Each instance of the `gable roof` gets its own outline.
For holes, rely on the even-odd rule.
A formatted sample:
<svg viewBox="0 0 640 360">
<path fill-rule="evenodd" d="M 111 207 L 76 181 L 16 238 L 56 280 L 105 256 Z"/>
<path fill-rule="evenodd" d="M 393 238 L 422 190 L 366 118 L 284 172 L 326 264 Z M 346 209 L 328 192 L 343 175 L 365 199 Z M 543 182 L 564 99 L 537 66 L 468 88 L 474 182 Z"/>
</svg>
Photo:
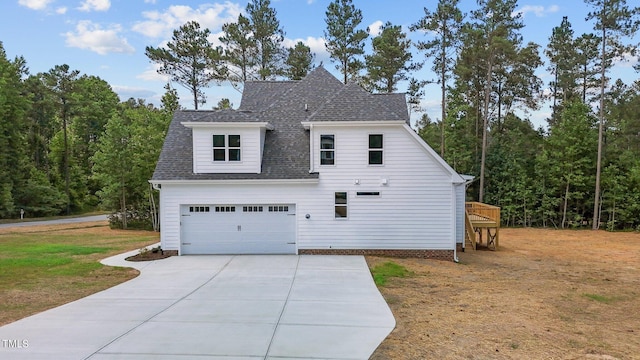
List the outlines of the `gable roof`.
<svg viewBox="0 0 640 360">
<path fill-rule="evenodd" d="M 409 121 L 409 117 L 404 94 L 395 94 L 373 95 L 354 83 L 345 85 L 322 67 L 318 67 L 309 73 L 304 79 L 297 81 L 270 81 L 246 82 L 239 110 L 188 110 L 176 111 L 171 122 L 153 177 L 151 181 L 172 180 L 259 180 L 318 179 L 318 173 L 309 173 L 310 149 L 309 132 L 304 129 L 302 122 L 353 121 Z M 265 122 L 270 124 L 273 130 L 266 132 L 262 162 L 262 170 L 260 174 L 217 173 L 193 174 L 193 165 L 192 130 L 181 124 L 185 122 Z"/>
</svg>

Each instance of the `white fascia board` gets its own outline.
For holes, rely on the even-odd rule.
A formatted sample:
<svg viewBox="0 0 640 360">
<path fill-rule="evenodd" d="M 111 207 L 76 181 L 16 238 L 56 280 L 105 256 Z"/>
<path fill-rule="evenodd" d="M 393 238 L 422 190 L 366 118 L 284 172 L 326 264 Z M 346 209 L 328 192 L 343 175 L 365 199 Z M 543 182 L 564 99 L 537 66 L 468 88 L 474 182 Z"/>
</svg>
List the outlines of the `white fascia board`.
<svg viewBox="0 0 640 360">
<path fill-rule="evenodd" d="M 267 122 L 181 122 L 181 126 L 182 125 L 188 128 L 222 128 L 220 127 L 229 128 L 265 128 L 268 130 L 273 130 L 275 127 Z"/>
<path fill-rule="evenodd" d="M 301 122 L 301 123 L 305 129 L 309 130 L 312 124 L 315 127 L 321 127 L 325 126 L 330 127 L 340 127 L 369 126 L 400 126 L 407 123 L 403 120 L 393 120 L 377 121 L 374 120 L 370 121 L 319 121 L 321 122 L 305 121 Z"/>
<path fill-rule="evenodd" d="M 462 184 L 466 182 L 465 179 L 446 163 L 443 158 L 432 149 L 412 128 L 407 124 L 403 122 L 403 127 L 417 143 L 421 145 L 426 152 L 446 171 L 451 174 L 452 178 L 452 183 L 457 184 Z"/>
<path fill-rule="evenodd" d="M 159 184 L 178 185 L 182 184 L 187 185 L 203 185 L 226 184 L 253 184 L 251 185 L 260 184 L 315 184 L 319 183 L 319 179 L 239 179 L 235 180 L 149 180 L 148 182 L 154 185 Z"/>
</svg>

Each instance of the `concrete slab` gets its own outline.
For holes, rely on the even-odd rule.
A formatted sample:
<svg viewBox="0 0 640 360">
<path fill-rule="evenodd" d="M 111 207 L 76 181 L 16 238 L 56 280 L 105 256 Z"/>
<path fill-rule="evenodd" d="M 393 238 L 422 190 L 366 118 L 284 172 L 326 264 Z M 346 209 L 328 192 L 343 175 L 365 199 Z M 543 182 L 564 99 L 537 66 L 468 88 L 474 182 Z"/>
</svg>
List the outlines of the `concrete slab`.
<svg viewBox="0 0 640 360">
<path fill-rule="evenodd" d="M 200 322 L 235 323 L 254 323 L 277 324 L 283 310 L 285 304 L 284 300 L 271 301 L 267 300 L 199 300 L 187 299 L 176 304 L 154 318 L 154 321 L 185 322 L 185 321 Z"/>
<path fill-rule="evenodd" d="M 295 325 L 322 325 L 345 326 L 352 326 L 356 324 L 360 326 L 375 327 L 395 327 L 395 322 L 390 312 L 384 316 L 380 316 L 382 304 L 378 302 L 344 302 L 322 301 L 289 301 L 286 305 L 285 309 L 280 320 L 280 324 Z"/>
<path fill-rule="evenodd" d="M 295 357 L 303 359 L 310 358 L 308 354 L 313 354 L 313 359 L 317 357 L 331 359 L 368 359 L 373 351 L 389 333 L 387 328 L 370 327 L 330 326 L 285 325 L 280 324 L 276 332 L 268 356 L 273 357 Z"/>
<path fill-rule="evenodd" d="M 219 356 L 264 356 L 269 346 L 276 324 L 213 323 L 191 322 L 157 322 L 153 321 L 144 324 L 111 344 L 100 350 L 100 354 L 147 354 Z"/>
<path fill-rule="evenodd" d="M 0 359 L 90 359 L 94 360 L 189 359 L 212 359 L 239 360 L 262 359 L 367 359 L 379 344 L 396 325 L 393 316 L 373 282 L 364 258 L 359 256 L 181 256 L 151 262 L 135 263 L 122 260 L 136 251 L 103 261 L 111 265 L 136 267 L 142 272 L 138 278 L 96 294 L 5 326 L 0 327 L 0 339 L 27 341 L 28 347 L 0 346 Z"/>
</svg>

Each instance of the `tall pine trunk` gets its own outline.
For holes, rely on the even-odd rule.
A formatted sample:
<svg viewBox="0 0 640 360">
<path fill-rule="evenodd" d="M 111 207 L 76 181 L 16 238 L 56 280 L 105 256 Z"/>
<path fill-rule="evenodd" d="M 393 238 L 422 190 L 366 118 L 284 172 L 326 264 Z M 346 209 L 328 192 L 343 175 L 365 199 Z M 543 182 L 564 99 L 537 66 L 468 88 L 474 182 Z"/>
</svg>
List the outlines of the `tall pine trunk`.
<svg viewBox="0 0 640 360">
<path fill-rule="evenodd" d="M 493 57 L 494 56 L 490 55 L 487 70 L 484 99 L 483 129 L 482 130 L 482 139 L 481 160 L 479 192 L 479 202 L 483 202 L 484 196 L 485 172 L 486 157 L 487 147 L 487 131 L 489 120 L 489 109 L 491 89 L 493 66 Z"/>
<path fill-rule="evenodd" d="M 599 113 L 598 145 L 597 154 L 596 173 L 593 217 L 592 230 L 599 230 L 600 216 L 600 208 L 599 206 L 600 196 L 601 166 L 602 160 L 603 136 L 604 126 L 604 102 L 606 79 L 605 80 L 606 70 L 605 64 L 606 48 L 606 27 L 603 25 L 602 36 L 601 73 L 600 106 Z"/>
</svg>

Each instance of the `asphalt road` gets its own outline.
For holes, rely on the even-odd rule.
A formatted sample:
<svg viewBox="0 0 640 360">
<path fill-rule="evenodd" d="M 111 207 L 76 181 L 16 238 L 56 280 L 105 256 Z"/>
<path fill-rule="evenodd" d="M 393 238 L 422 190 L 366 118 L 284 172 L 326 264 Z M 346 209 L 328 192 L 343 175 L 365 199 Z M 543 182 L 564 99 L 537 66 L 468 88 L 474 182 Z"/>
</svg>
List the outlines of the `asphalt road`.
<svg viewBox="0 0 640 360">
<path fill-rule="evenodd" d="M 32 221 L 0 224 L 0 228 L 23 227 L 38 225 L 47 225 L 66 224 L 87 222 L 91 222 L 98 221 L 107 220 L 107 215 L 97 215 L 93 216 L 90 216 L 74 218 L 69 218 L 52 220 L 40 221 Z"/>
</svg>

